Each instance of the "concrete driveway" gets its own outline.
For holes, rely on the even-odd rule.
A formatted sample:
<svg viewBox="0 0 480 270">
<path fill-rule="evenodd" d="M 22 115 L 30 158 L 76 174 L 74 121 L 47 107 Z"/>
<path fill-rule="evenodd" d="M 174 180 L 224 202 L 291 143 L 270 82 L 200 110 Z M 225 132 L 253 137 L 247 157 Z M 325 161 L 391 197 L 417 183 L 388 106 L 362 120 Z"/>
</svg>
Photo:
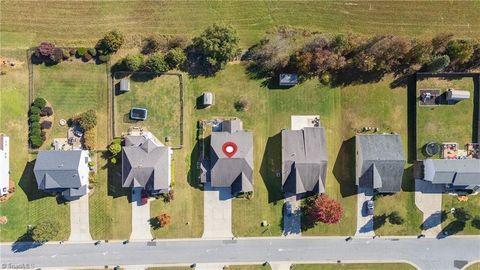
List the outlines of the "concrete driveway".
<svg viewBox="0 0 480 270">
<path fill-rule="evenodd" d="M 415 203 L 419 210 L 423 212 L 422 233 L 427 237 L 437 237 L 441 230 L 441 217 L 442 195 L 444 191 L 443 187 L 439 185 L 433 185 L 425 181 L 416 179 L 415 182 Z"/>
<path fill-rule="evenodd" d="M 89 229 L 89 194 L 86 194 L 78 199 L 70 202 L 70 215 L 71 231 L 70 236 L 68 241 L 76 242 L 85 241 L 92 241 Z"/>
<path fill-rule="evenodd" d="M 230 188 L 212 188 L 209 182 L 204 185 L 204 227 L 203 238 L 229 238 L 233 237 L 232 230 L 232 214 L 231 205 L 232 197 Z"/>
<path fill-rule="evenodd" d="M 301 209 L 300 211 L 301 204 L 299 200 L 297 200 L 296 195 L 286 197 L 285 203 L 289 202 L 292 206 L 292 214 L 288 215 L 284 205 L 283 212 L 283 235 L 287 237 L 297 237 L 301 236 Z"/>
<path fill-rule="evenodd" d="M 141 198 L 141 188 L 134 188 L 131 195 L 132 201 L 132 232 L 130 238 L 132 240 L 148 240 L 152 239 L 150 221 L 149 223 L 150 217 L 150 206 L 149 201 L 142 205 Z"/>
<path fill-rule="evenodd" d="M 373 215 L 368 215 L 366 204 L 367 201 L 372 199 L 374 193 L 373 189 L 358 188 L 357 201 L 357 228 L 355 236 L 360 236 L 371 237 L 375 235 L 374 228 L 373 219 Z"/>
</svg>

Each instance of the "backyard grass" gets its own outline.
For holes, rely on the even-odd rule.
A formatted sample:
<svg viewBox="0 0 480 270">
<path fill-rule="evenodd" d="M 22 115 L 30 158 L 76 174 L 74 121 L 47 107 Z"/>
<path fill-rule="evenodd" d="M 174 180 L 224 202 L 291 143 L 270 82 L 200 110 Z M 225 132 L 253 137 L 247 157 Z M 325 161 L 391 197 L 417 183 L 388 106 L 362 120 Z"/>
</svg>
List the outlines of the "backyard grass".
<svg viewBox="0 0 480 270">
<path fill-rule="evenodd" d="M 238 30 L 243 47 L 247 47 L 260 40 L 266 30 L 278 25 L 288 25 L 307 28 L 313 31 L 340 33 L 352 32 L 365 35 L 393 33 L 411 37 L 416 36 L 429 37 L 441 32 L 454 33 L 460 37 L 477 37 L 480 33 L 478 12 L 480 5 L 477 1 L 465 1 L 460 4 L 449 1 L 427 1 L 417 2 L 413 5 L 400 1 L 364 1 L 351 3 L 351 1 L 312 2 L 292 1 L 279 2 L 263 1 L 216 2 L 206 1 L 182 2 L 176 1 L 158 2 L 154 1 L 126 2 L 85 2 L 80 5 L 75 2 L 52 1 L 48 6 L 40 2 L 21 2 L 14 5 L 7 1 L 1 1 L 2 16 L 0 22 L 2 26 L 2 36 L 8 32 L 8 39 L 2 38 L 2 46 L 28 47 L 45 40 L 68 46 L 93 46 L 104 33 L 112 29 L 117 29 L 129 35 L 129 44 L 138 41 L 140 35 L 148 35 L 152 33 L 184 35 L 190 37 L 214 22 L 230 23 Z"/>
<path fill-rule="evenodd" d="M 471 265 L 464 270 L 480 270 L 480 262 L 476 263 L 472 265 Z"/>
<path fill-rule="evenodd" d="M 2 75 L 1 81 L 0 102 L 0 132 L 4 133 L 10 136 L 10 165 L 11 179 L 15 182 L 16 190 L 12 198 L 6 202 L 0 204 L 0 214 L 8 217 L 8 223 L 4 225 L 0 225 L 0 242 L 15 241 L 25 233 L 27 229 L 27 225 L 34 225 L 43 220 L 54 220 L 60 223 L 61 229 L 60 234 L 53 240 L 67 240 L 70 230 L 69 206 L 57 203 L 55 197 L 50 196 L 38 190 L 36 182 L 33 175 L 33 169 L 35 156 L 29 156 L 27 147 L 28 135 L 27 113 L 29 104 L 28 97 L 28 74 L 27 67 L 24 63 L 23 66 L 12 69 L 8 69 L 7 75 Z M 21 52 L 15 51 L 2 51 L 2 56 L 13 57 L 26 53 L 22 50 Z"/>
<path fill-rule="evenodd" d="M 71 62 L 63 62 L 55 66 L 34 65 L 34 93 L 35 97 L 42 97 L 51 103 L 54 113 L 54 120 L 53 127 L 46 142 L 43 144 L 42 148 L 49 149 L 54 138 L 66 138 L 68 127 L 59 125 L 58 122 L 61 118 L 67 120 L 75 115 L 86 111 L 93 108 L 97 114 L 97 149 L 104 149 L 108 143 L 107 129 L 108 115 L 108 95 L 106 65 L 97 65 L 93 63 L 84 63 L 79 60 L 75 60 Z"/>
<path fill-rule="evenodd" d="M 301 264 L 293 265 L 293 270 L 315 270 L 319 269 L 324 270 L 362 270 L 366 269 L 371 270 L 384 270 L 388 269 L 405 270 L 415 270 L 416 268 L 410 264 L 404 263 L 363 263 L 365 264 L 359 263 L 340 263 L 336 264 Z"/>
<path fill-rule="evenodd" d="M 447 218 L 442 224 L 442 228 L 448 230 L 448 225 L 455 220 L 453 214 L 449 213 L 452 208 L 457 208 L 464 207 L 472 217 L 472 218 L 476 216 L 480 216 L 480 195 L 474 195 L 468 196 L 468 201 L 464 202 L 459 201 L 457 196 L 453 196 L 448 194 L 442 194 L 442 209 L 448 212 Z M 462 235 L 480 235 L 480 230 L 471 225 L 471 220 L 468 220 L 463 230 L 462 230 L 455 234 Z"/>
<path fill-rule="evenodd" d="M 458 80 L 448 80 L 433 78 L 417 81 L 417 98 L 421 89 L 441 89 L 443 93 L 449 88 L 471 91 L 471 95 L 470 99 L 461 101 L 453 105 L 427 106 L 417 106 L 417 158 L 422 160 L 425 156 L 422 152 L 422 147 L 429 142 L 435 142 L 439 143 L 446 142 L 458 142 L 460 149 L 464 148 L 466 144 L 472 142 L 473 112 L 473 96 L 474 87 L 472 78 L 466 78 Z"/>
<path fill-rule="evenodd" d="M 228 270 L 270 270 L 271 268 L 270 266 L 266 265 L 265 266 L 261 265 L 229 265 L 228 268 Z"/>
</svg>

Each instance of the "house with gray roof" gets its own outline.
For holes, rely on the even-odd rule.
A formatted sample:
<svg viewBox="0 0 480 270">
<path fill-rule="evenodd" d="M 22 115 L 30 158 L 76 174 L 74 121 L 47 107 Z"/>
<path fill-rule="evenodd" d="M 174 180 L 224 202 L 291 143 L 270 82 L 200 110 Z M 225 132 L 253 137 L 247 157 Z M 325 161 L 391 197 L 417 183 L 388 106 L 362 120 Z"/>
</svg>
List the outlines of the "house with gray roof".
<svg viewBox="0 0 480 270">
<path fill-rule="evenodd" d="M 480 190 L 480 159 L 427 159 L 423 161 L 423 180 L 436 184 L 444 185 L 449 190 L 465 190 L 476 191 Z"/>
<path fill-rule="evenodd" d="M 87 151 L 82 150 L 60 151 L 51 150 L 47 151 L 39 151 L 34 168 L 34 173 L 37 183 L 39 189 L 49 193 L 59 193 L 67 200 L 75 200 L 88 193 L 88 188 L 89 168 L 88 163 L 90 159 Z"/>
<path fill-rule="evenodd" d="M 152 195 L 162 193 L 166 193 L 170 190 L 171 182 L 171 169 L 172 149 L 158 141 L 150 132 L 143 132 L 142 134 L 134 135 L 129 135 L 124 137 L 124 145 L 122 148 L 122 186 L 126 188 L 142 188 Z"/>
<path fill-rule="evenodd" d="M 381 193 L 394 193 L 401 190 L 402 178 L 406 161 L 403 146 L 399 134 L 360 134 L 355 136 L 356 150 L 356 185 L 361 188 L 371 188 Z"/>
<path fill-rule="evenodd" d="M 310 193 L 316 194 L 325 192 L 325 188 L 327 167 L 327 148 L 324 128 L 320 127 L 304 127 L 303 129 L 297 130 L 282 130 L 281 134 L 282 140 L 282 185 L 283 191 L 287 196 L 292 194 L 299 195 L 304 195 Z"/>
<path fill-rule="evenodd" d="M 239 194 L 253 191 L 253 136 L 252 132 L 244 131 L 242 123 L 239 119 L 234 119 L 230 120 L 226 120 L 221 123 L 221 129 L 212 132 L 211 136 L 210 151 L 210 171 L 209 176 L 212 187 L 231 187 L 231 193 L 235 196 Z"/>
</svg>

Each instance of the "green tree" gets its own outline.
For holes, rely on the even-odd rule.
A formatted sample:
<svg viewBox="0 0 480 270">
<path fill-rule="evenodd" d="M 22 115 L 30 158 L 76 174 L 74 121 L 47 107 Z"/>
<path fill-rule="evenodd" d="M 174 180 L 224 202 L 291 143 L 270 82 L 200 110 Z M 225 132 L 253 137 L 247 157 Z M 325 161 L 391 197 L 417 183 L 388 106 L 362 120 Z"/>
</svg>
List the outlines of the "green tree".
<svg viewBox="0 0 480 270">
<path fill-rule="evenodd" d="M 230 26 L 214 24 L 205 29 L 203 33 L 193 39 L 193 48 L 195 48 L 196 52 L 200 54 L 202 63 L 211 69 L 211 71 L 215 72 L 223 68 L 227 62 L 232 60 L 240 53 L 239 42 L 239 38 L 237 32 Z"/>
<path fill-rule="evenodd" d="M 109 151 L 113 157 L 117 156 L 121 151 L 121 147 L 120 143 L 116 143 L 114 142 L 110 144 L 108 148 Z"/>
<path fill-rule="evenodd" d="M 123 44 L 124 42 L 124 37 L 122 33 L 118 31 L 114 30 L 114 31 L 109 32 L 101 39 L 97 42 L 96 49 L 102 51 L 103 54 L 111 54 L 117 52 Z"/>
<path fill-rule="evenodd" d="M 75 118 L 76 122 L 81 126 L 84 131 L 87 131 L 94 128 L 97 124 L 97 119 L 96 112 L 93 110 L 91 109 L 87 111 L 82 113 Z"/>
<path fill-rule="evenodd" d="M 125 70 L 133 72 L 139 70 L 142 65 L 143 65 L 144 59 L 142 55 L 139 54 L 135 55 L 128 55 L 120 61 L 122 66 Z"/>
<path fill-rule="evenodd" d="M 31 237 L 35 242 L 44 243 L 54 239 L 59 233 L 60 231 L 60 226 L 58 222 L 54 221 L 43 221 L 36 225 L 31 232 Z"/>
<path fill-rule="evenodd" d="M 186 56 L 184 52 L 181 48 L 177 47 L 170 49 L 165 56 L 165 60 L 168 64 L 171 69 L 176 69 L 180 67 L 185 61 L 186 60 Z"/>
<path fill-rule="evenodd" d="M 33 102 L 33 106 L 40 108 L 38 109 L 43 109 L 46 105 L 46 100 L 40 97 L 37 97 Z"/>
<path fill-rule="evenodd" d="M 145 65 L 150 71 L 158 73 L 162 73 L 168 71 L 169 69 L 168 65 L 163 54 L 159 52 L 158 52 L 154 54 L 147 60 Z"/>
<path fill-rule="evenodd" d="M 450 40 L 452 41 L 448 42 L 446 50 L 446 54 L 450 57 L 451 62 L 453 62 L 461 64 L 468 62 L 472 56 L 474 52 L 473 44 L 471 42 L 464 40 Z"/>
<path fill-rule="evenodd" d="M 450 64 L 450 59 L 448 55 L 441 55 L 443 56 L 438 56 L 433 58 L 427 63 L 425 67 L 427 71 L 433 72 L 437 72 L 441 71 L 445 68 Z"/>
<path fill-rule="evenodd" d="M 456 208 L 453 214 L 454 218 L 460 221 L 465 222 L 471 219 L 471 215 L 470 214 L 465 208 L 461 207 L 460 208 Z"/>
<path fill-rule="evenodd" d="M 406 56 L 406 60 L 411 64 L 422 64 L 422 65 L 426 63 L 431 59 L 433 50 L 433 47 L 430 42 L 415 40 L 413 45 L 411 49 L 409 51 Z"/>
</svg>

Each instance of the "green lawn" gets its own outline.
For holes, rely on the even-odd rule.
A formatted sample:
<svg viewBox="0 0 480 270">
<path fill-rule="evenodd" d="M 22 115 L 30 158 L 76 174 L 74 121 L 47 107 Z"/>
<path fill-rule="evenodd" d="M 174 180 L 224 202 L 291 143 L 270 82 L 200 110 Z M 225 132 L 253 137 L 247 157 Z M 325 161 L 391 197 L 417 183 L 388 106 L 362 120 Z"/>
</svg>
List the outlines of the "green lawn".
<svg viewBox="0 0 480 270">
<path fill-rule="evenodd" d="M 466 268 L 466 270 L 480 270 L 480 262 L 476 263 Z"/>
<path fill-rule="evenodd" d="M 267 266 L 259 265 L 229 265 L 228 268 L 228 270 L 270 270 L 271 268 L 270 266 L 266 265 Z"/>
<path fill-rule="evenodd" d="M 63 62 L 54 66 L 34 65 L 34 81 L 35 97 L 42 97 L 51 103 L 54 113 L 54 121 L 52 130 L 42 148 L 50 148 L 53 138 L 67 138 L 67 126 L 60 126 L 57 122 L 61 119 L 67 120 L 76 114 L 81 113 L 90 109 L 94 109 L 97 114 L 97 149 L 104 149 L 108 143 L 107 129 L 108 121 L 108 95 L 106 65 L 97 65 L 92 62 L 88 63 L 84 63 L 79 60 L 75 60 L 71 62 Z"/>
<path fill-rule="evenodd" d="M 432 78 L 423 80 L 417 82 L 417 95 L 418 97 L 421 89 L 440 89 L 445 92 L 448 88 L 467 90 L 471 92 L 471 98 L 460 102 L 454 105 L 426 106 L 421 107 L 417 105 L 417 159 L 423 159 L 422 147 L 429 142 L 457 142 L 460 148 L 464 149 L 465 144 L 472 142 L 473 105 L 473 93 L 474 87 L 472 78 L 466 78 L 458 80 L 447 80 Z"/>
<path fill-rule="evenodd" d="M 9 201 L 0 204 L 0 215 L 6 215 L 9 222 L 5 225 L 0 225 L 0 241 L 4 242 L 9 241 L 14 241 L 25 233 L 28 225 L 34 225 L 43 220 L 57 220 L 61 225 L 61 232 L 55 240 L 64 240 L 68 238 L 69 234 L 69 206 L 57 203 L 56 199 L 38 190 L 36 182 L 33 176 L 33 168 L 34 164 L 30 161 L 35 160 L 35 156 L 29 156 L 27 147 L 28 137 L 27 111 L 28 113 L 28 75 L 27 66 L 25 65 L 14 70 L 9 69 L 7 75 L 2 75 L 1 81 L 0 102 L 0 131 L 10 136 L 10 165 L 11 177 L 16 185 L 16 191 L 13 197 Z M 2 51 L 2 56 L 13 57 L 26 53 L 23 51 Z"/>
<path fill-rule="evenodd" d="M 324 270 L 365 270 L 363 269 L 376 270 L 392 269 L 401 270 L 415 270 L 416 268 L 410 264 L 404 263 L 364 263 L 366 264 L 358 263 L 341 263 L 339 264 L 301 264 L 293 265 L 293 270 L 315 270 L 319 269 Z"/>
<path fill-rule="evenodd" d="M 451 208 L 458 208 L 463 207 L 469 212 L 472 217 L 476 216 L 480 216 L 480 195 L 468 196 L 468 201 L 464 202 L 459 201 L 456 196 L 449 195 L 445 193 L 442 198 L 442 207 L 445 211 L 450 212 Z M 480 229 L 473 227 L 470 219 L 466 224 L 463 230 L 456 234 L 463 235 L 480 235 Z M 442 228 L 445 229 L 451 222 L 455 220 L 453 214 L 449 213 L 446 220 L 442 224 Z"/>
<path fill-rule="evenodd" d="M 466 1 L 461 4 L 449 1 L 429 1 L 417 2 L 413 5 L 400 1 L 363 1 L 352 4 L 348 1 L 339 1 L 306 3 L 301 1 L 237 1 L 217 2 L 205 1 L 183 2 L 158 2 L 154 1 L 130 2 L 87 2 L 83 3 L 55 1 L 46 6 L 40 2 L 22 2 L 12 5 L 4 0 L 1 4 L 2 16 L 0 22 L 2 26 L 2 34 L 7 31 L 9 39 L 2 39 L 2 46 L 27 47 L 45 40 L 53 41 L 58 44 L 92 46 L 106 32 L 112 29 L 119 29 L 129 35 L 129 43 L 139 42 L 139 35 L 147 35 L 151 33 L 185 35 L 189 37 L 198 33 L 208 25 L 216 22 L 231 23 L 239 32 L 242 44 L 247 47 L 260 40 L 266 30 L 278 25 L 288 25 L 307 28 L 314 31 L 341 33 L 353 32 L 367 35 L 393 33 L 409 36 L 430 37 L 439 32 L 454 33 L 460 37 L 477 37 L 480 33 L 478 12 L 480 8 L 478 1 Z"/>
</svg>

